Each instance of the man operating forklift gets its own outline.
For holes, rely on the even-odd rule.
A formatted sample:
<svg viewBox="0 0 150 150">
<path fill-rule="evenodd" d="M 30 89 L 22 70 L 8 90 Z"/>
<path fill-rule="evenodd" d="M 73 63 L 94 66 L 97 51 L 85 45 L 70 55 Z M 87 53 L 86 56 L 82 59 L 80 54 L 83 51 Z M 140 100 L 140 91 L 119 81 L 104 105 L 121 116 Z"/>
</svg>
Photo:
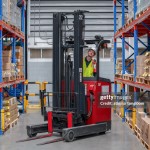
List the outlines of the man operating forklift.
<svg viewBox="0 0 150 150">
<path fill-rule="evenodd" d="M 93 59 L 93 58 L 96 54 L 95 50 L 93 49 L 95 48 L 90 48 L 88 51 L 88 55 L 84 58 L 83 59 L 83 77 L 93 77 L 94 75 L 95 69 L 94 71 L 95 67 L 94 67 L 96 64 L 96 60 Z"/>
</svg>

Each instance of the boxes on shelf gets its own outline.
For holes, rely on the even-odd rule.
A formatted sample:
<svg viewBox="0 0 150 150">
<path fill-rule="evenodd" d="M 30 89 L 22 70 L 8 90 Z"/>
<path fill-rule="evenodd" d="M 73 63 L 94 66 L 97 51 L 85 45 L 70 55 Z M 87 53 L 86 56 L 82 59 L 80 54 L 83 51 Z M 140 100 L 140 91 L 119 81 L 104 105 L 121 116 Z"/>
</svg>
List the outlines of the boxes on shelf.
<svg viewBox="0 0 150 150">
<path fill-rule="evenodd" d="M 144 69 L 145 65 L 144 61 L 146 60 L 146 56 L 144 55 L 139 55 L 141 56 L 137 56 L 136 59 L 137 63 L 136 67 L 138 68 L 136 68 L 137 72 L 137 77 L 142 77 L 145 71 Z"/>
<path fill-rule="evenodd" d="M 15 26 L 19 29 L 21 30 L 21 10 L 18 6 L 17 8 L 17 0 L 3 0 L 2 3 L 3 1 L 2 6 L 3 7 L 2 10 L 3 10 L 2 15 L 3 13 L 2 19 L 7 22 L 14 26 Z"/>
<path fill-rule="evenodd" d="M 141 112 L 137 111 L 136 114 L 136 124 L 139 129 L 141 129 L 142 125 L 141 123 L 142 121 L 142 117 L 143 119 L 146 115 L 146 113 L 145 112 Z"/>
<path fill-rule="evenodd" d="M 6 129 L 8 125 L 18 118 L 18 110 L 16 97 L 8 97 L 4 99 L 3 102 L 4 116 L 5 116 L 4 119 L 5 123 L 5 127 Z"/>
<path fill-rule="evenodd" d="M 142 120 L 141 125 L 142 123 L 141 130 L 141 137 L 150 147 L 150 118 L 144 117 L 146 118 L 142 118 Z"/>
<path fill-rule="evenodd" d="M 116 70 L 117 74 L 122 74 L 122 58 L 118 58 L 116 64 Z M 132 74 L 133 74 L 133 63 L 126 69 L 127 73 Z M 129 59 L 127 60 L 126 58 L 125 62 L 125 66 L 128 66 L 133 60 L 134 59 Z"/>
</svg>

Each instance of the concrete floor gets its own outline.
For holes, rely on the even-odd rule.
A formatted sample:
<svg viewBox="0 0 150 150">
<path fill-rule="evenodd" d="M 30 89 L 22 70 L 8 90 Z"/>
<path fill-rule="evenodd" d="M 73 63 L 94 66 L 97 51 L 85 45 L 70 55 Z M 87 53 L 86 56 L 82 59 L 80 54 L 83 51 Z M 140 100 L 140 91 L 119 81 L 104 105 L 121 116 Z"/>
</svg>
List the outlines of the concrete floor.
<svg viewBox="0 0 150 150">
<path fill-rule="evenodd" d="M 125 124 L 121 122 L 120 118 L 117 116 L 113 114 L 112 125 L 112 131 L 104 135 L 101 135 L 84 138 L 75 141 L 70 143 L 68 143 L 61 141 L 62 142 L 41 146 L 37 146 L 36 144 L 47 141 L 51 139 L 57 138 L 57 136 L 39 140 L 21 143 L 16 143 L 17 140 L 23 139 L 27 137 L 26 134 L 26 125 L 31 124 L 41 123 L 43 122 L 39 112 L 34 113 L 26 114 L 25 114 L 20 117 L 18 125 L 8 131 L 5 135 L 0 137 L 0 150 L 42 150 L 40 149 L 47 150 L 146 150 L 143 146 L 137 139 L 130 129 Z"/>
</svg>

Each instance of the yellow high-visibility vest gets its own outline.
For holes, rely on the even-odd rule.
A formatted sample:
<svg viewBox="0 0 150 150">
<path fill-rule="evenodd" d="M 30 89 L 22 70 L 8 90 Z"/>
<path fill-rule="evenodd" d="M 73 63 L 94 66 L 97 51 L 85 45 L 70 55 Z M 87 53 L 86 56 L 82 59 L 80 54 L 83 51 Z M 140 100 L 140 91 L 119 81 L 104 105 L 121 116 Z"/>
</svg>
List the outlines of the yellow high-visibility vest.
<svg viewBox="0 0 150 150">
<path fill-rule="evenodd" d="M 87 68 L 86 62 L 84 57 L 83 62 L 83 77 L 93 77 L 93 71 L 94 67 L 93 69 L 93 65 L 92 60 L 88 66 Z"/>
</svg>

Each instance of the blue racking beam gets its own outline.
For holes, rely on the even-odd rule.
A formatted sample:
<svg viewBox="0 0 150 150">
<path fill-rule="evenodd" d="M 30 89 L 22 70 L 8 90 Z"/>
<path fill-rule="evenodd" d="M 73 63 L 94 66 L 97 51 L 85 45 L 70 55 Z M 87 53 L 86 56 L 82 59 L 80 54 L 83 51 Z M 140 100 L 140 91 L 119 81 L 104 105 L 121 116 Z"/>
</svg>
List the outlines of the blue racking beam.
<svg viewBox="0 0 150 150">
<path fill-rule="evenodd" d="M 116 67 L 117 53 L 117 42 L 115 38 L 114 41 L 114 74 L 116 74 Z M 117 29 L 117 17 L 116 12 L 117 14 L 116 7 L 116 0 L 114 0 L 114 8 L 113 6 L 114 10 L 114 35 L 116 33 Z M 114 92 L 116 96 L 117 94 L 117 82 L 114 82 Z M 116 109 L 114 111 L 116 114 Z"/>
<path fill-rule="evenodd" d="M 16 63 L 16 38 L 14 36 L 12 43 L 12 63 Z"/>
<path fill-rule="evenodd" d="M 134 26 L 134 81 L 136 81 L 136 73 L 137 75 L 136 66 L 136 58 L 138 55 L 138 33 L 137 26 Z"/>
<path fill-rule="evenodd" d="M 24 4 L 21 8 L 21 31 L 24 32 L 25 32 L 25 8 Z"/>
<path fill-rule="evenodd" d="M 137 0 L 134 0 L 134 19 L 136 19 L 137 6 Z"/>
<path fill-rule="evenodd" d="M 122 2 L 119 0 L 117 0 L 119 4 L 120 3 L 122 6 Z M 128 6 L 124 6 L 126 10 L 128 10 Z"/>
<path fill-rule="evenodd" d="M 125 13 L 124 0 L 122 0 L 122 26 L 124 26 L 125 22 Z"/>
<path fill-rule="evenodd" d="M 25 2 L 21 8 L 21 29 L 24 34 L 25 32 L 25 8 L 26 10 Z M 24 98 L 25 93 L 24 89 L 25 91 L 24 84 L 23 82 L 22 85 L 22 111 L 23 109 L 22 113 L 24 113 Z M 23 49 L 23 56 L 25 52 L 24 41 L 21 41 L 21 45 Z M 24 75 L 25 73 L 25 68 L 24 70 Z M 22 60 L 24 61 L 24 59 Z M 24 62 L 22 63 L 24 64 Z"/>
</svg>

